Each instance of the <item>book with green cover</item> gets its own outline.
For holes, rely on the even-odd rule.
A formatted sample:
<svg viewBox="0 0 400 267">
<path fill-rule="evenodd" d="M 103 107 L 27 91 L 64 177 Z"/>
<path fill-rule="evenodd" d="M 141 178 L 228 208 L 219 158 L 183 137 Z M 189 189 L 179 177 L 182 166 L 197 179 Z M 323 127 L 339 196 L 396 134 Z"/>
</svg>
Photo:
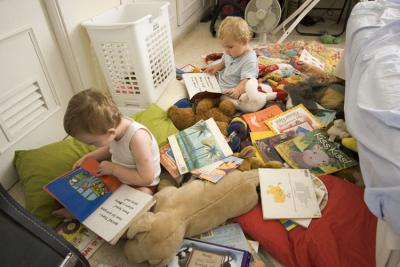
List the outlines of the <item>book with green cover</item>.
<svg viewBox="0 0 400 267">
<path fill-rule="evenodd" d="M 285 142 L 275 146 L 275 148 L 281 156 L 292 168 L 301 169 L 309 169 L 313 174 L 318 175 L 333 173 L 340 170 L 357 165 L 357 161 L 352 158 L 341 151 L 337 143 L 329 141 L 327 134 L 322 129 L 316 129 L 316 130 L 308 132 L 303 135 L 299 135 Z"/>
</svg>

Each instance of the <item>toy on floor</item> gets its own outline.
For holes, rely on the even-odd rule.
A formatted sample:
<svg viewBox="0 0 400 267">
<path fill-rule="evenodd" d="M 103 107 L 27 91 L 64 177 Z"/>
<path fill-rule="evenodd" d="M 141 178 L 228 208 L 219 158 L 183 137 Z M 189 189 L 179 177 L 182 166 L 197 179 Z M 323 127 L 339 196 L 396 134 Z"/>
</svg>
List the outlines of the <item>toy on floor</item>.
<svg viewBox="0 0 400 267">
<path fill-rule="evenodd" d="M 341 42 L 341 38 L 333 36 L 334 35 L 325 34 L 321 36 L 320 37 L 320 41 L 325 44 L 339 44 Z"/>
<path fill-rule="evenodd" d="M 175 106 L 170 107 L 167 112 L 168 116 L 178 130 L 183 130 L 193 125 L 197 122 L 203 119 L 204 120 L 211 118 L 214 118 L 219 128 L 224 135 L 227 136 L 227 129 L 228 124 L 236 110 L 232 102 L 228 100 L 222 100 L 216 99 L 206 98 L 199 101 L 195 108 L 179 108 Z"/>
<path fill-rule="evenodd" d="M 265 168 L 282 168 L 282 163 L 278 161 L 271 161 L 265 162 L 260 159 L 256 156 L 256 148 L 253 146 L 248 146 L 244 148 L 238 153 L 234 153 L 234 156 L 245 159 L 242 163 L 238 168 L 239 170 L 243 171 L 247 171 L 252 169 Z"/>
<path fill-rule="evenodd" d="M 227 128 L 228 139 L 228 143 L 230 146 L 233 152 L 237 152 L 240 151 L 241 147 L 241 141 L 247 138 L 248 136 L 249 130 L 247 124 L 244 120 L 239 117 L 236 117 L 232 119 Z"/>
<path fill-rule="evenodd" d="M 327 131 L 328 136 L 329 134 L 329 139 L 330 141 L 334 141 L 337 138 L 341 140 L 346 137 L 349 137 L 350 135 L 347 130 L 345 122 L 343 119 L 338 119 L 333 122 L 333 126 L 331 126 Z"/>
<path fill-rule="evenodd" d="M 346 137 L 341 139 L 343 140 L 341 141 L 343 146 L 355 152 L 358 152 L 357 145 L 357 140 L 355 138 L 351 137 Z"/>
<path fill-rule="evenodd" d="M 156 202 L 153 212 L 147 212 L 141 215 L 130 227 L 127 234 L 128 238 L 124 248 L 124 252 L 129 261 L 133 263 L 144 263 L 161 267 L 166 266 L 174 256 L 184 237 L 191 237 L 208 231 L 220 225 L 230 218 L 246 213 L 258 203 L 258 195 L 256 189 L 259 180 L 257 170 L 244 172 L 234 171 L 226 175 L 222 180 L 215 184 L 200 180 L 191 181 L 178 188 L 171 186 L 163 189 L 154 195 Z"/>
</svg>

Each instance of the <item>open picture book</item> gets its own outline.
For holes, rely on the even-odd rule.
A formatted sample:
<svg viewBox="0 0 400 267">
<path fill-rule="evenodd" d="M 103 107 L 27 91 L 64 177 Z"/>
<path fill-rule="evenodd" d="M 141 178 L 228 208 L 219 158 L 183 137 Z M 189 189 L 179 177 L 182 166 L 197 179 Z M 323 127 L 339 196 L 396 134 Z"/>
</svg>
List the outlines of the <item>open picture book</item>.
<svg viewBox="0 0 400 267">
<path fill-rule="evenodd" d="M 233 152 L 218 127 L 214 119 L 210 117 L 210 119 L 200 121 L 188 128 L 168 137 L 168 140 L 170 145 L 180 174 L 184 174 L 193 170 L 198 169 L 216 162 L 225 158 L 233 154 Z"/>
<path fill-rule="evenodd" d="M 184 81 L 190 100 L 194 100 L 198 98 L 215 97 L 221 95 L 222 91 L 216 78 L 215 75 L 211 75 L 206 73 L 186 73 L 181 75 Z"/>
<path fill-rule="evenodd" d="M 71 213 L 75 218 L 92 231 L 111 244 L 115 244 L 128 228 L 139 214 L 150 209 L 155 202 L 153 196 L 140 191 L 128 185 L 122 183 L 115 177 L 110 175 L 96 176 L 100 164 L 95 159 L 88 159 L 78 168 L 70 171 L 45 185 L 44 189 Z"/>
</svg>

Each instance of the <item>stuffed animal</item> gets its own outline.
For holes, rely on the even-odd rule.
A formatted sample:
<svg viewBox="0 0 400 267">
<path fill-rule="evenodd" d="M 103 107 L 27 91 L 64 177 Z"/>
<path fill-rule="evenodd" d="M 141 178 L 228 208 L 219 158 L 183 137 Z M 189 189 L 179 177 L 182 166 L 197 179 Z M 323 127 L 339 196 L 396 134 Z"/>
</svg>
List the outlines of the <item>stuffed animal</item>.
<svg viewBox="0 0 400 267">
<path fill-rule="evenodd" d="M 228 219 L 245 213 L 254 207 L 258 201 L 258 195 L 256 189 L 259 180 L 257 170 L 242 172 L 235 170 L 227 175 L 216 184 L 200 180 L 191 181 L 178 188 L 171 186 L 165 188 L 154 195 L 156 202 L 153 211 L 142 214 L 130 227 L 127 234 L 128 239 L 124 248 L 124 252 L 129 261 L 133 263 L 144 263 L 161 267 L 166 266 L 174 256 L 184 237 L 195 236 L 210 230 L 222 224 Z"/>
<path fill-rule="evenodd" d="M 236 111 L 233 103 L 228 100 L 222 100 L 209 98 L 205 98 L 198 102 L 195 108 L 179 108 L 175 106 L 170 107 L 167 112 L 168 116 L 178 130 L 183 130 L 193 125 L 200 120 L 205 120 L 213 117 L 222 133 L 226 136 L 227 134 L 227 127 L 230 120 Z"/>
<path fill-rule="evenodd" d="M 349 137 L 350 135 L 347 130 L 347 128 L 344 120 L 342 119 L 338 119 L 333 122 L 333 126 L 331 126 L 327 131 L 328 136 L 329 134 L 329 139 L 330 141 L 334 141 L 337 138 L 341 140 L 344 138 Z"/>
<path fill-rule="evenodd" d="M 247 171 L 252 169 L 265 168 L 282 168 L 282 163 L 278 161 L 271 161 L 265 162 L 260 159 L 256 156 L 256 148 L 253 146 L 248 146 L 244 148 L 238 153 L 234 153 L 233 155 L 240 158 L 243 158 L 244 160 L 238 168 L 239 170 L 243 171 Z"/>
</svg>

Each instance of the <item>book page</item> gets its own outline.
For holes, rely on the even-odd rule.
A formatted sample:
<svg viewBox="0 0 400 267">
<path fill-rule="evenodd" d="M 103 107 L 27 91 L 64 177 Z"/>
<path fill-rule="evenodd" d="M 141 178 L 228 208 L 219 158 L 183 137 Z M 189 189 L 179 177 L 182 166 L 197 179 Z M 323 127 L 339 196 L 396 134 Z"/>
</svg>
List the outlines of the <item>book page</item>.
<svg viewBox="0 0 400 267">
<path fill-rule="evenodd" d="M 189 96 L 191 100 L 196 94 L 204 92 L 215 93 L 222 93 L 221 89 L 215 76 L 205 73 L 186 73 L 182 75 L 182 77 L 185 83 Z"/>
<path fill-rule="evenodd" d="M 118 188 L 118 190 L 114 193 L 97 209 L 82 223 L 109 243 L 116 237 L 122 235 L 125 230 L 129 227 L 131 221 L 140 213 L 150 208 L 154 201 L 152 196 L 131 187 L 124 184 Z"/>
</svg>

